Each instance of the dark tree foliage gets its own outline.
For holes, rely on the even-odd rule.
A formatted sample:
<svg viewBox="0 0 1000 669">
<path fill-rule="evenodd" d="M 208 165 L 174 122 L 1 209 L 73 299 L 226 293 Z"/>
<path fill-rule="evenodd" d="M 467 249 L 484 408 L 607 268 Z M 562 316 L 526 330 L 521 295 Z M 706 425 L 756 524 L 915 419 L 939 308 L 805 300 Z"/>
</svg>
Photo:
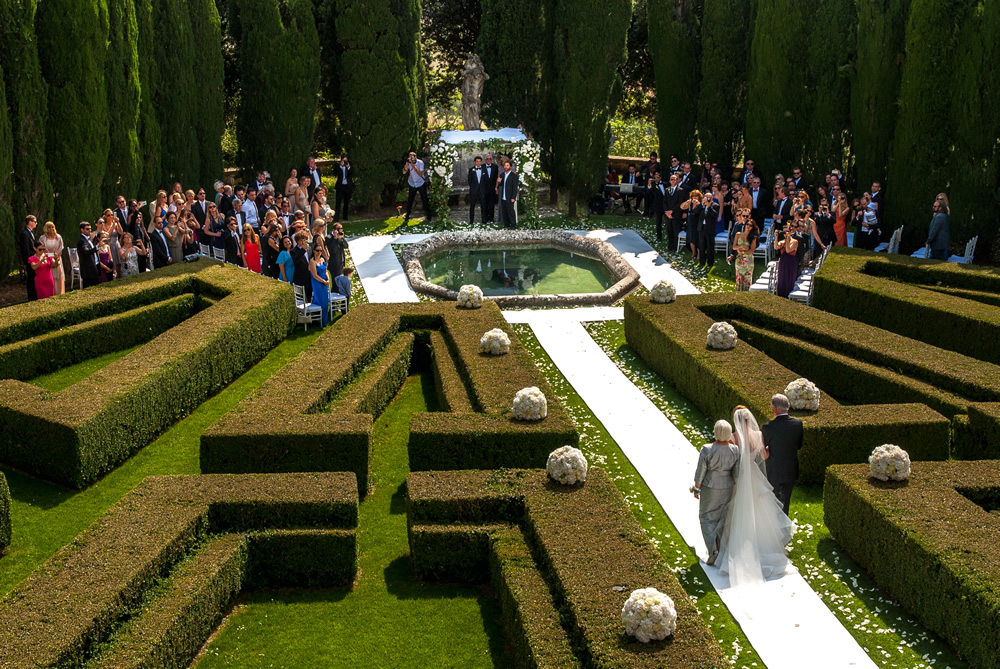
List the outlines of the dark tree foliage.
<svg viewBox="0 0 1000 669">
<path fill-rule="evenodd" d="M 140 90 L 137 25 L 134 0 L 108 0 L 109 20 L 109 44 L 105 67 L 105 83 L 108 99 L 109 141 L 107 166 L 101 191 L 101 204 L 112 206 L 116 195 L 121 194 L 129 197 L 137 192 L 141 175 L 142 166 L 138 133 Z"/>
<path fill-rule="evenodd" d="M 223 46 L 220 15 L 214 0 L 190 0 L 190 18 L 195 52 L 194 71 L 197 92 L 193 100 L 196 111 L 194 118 L 199 154 L 199 167 L 200 185 L 207 186 L 211 181 L 221 178 L 223 165 L 222 160 L 221 138 L 225 128 L 224 77 Z"/>
<path fill-rule="evenodd" d="M 610 103 L 615 86 L 620 84 L 618 69 L 625 58 L 626 37 L 632 14 L 632 0 L 557 0 L 553 17 L 554 22 L 552 103 L 555 113 L 557 131 L 551 134 L 552 156 L 552 175 L 556 184 L 567 191 L 571 204 L 570 215 L 576 214 L 572 203 L 589 198 L 601 180 L 608 156 Z"/>
<path fill-rule="evenodd" d="M 951 229 L 953 238 L 961 242 L 979 234 L 976 250 L 977 258 L 995 259 L 1000 229 L 1000 137 L 1000 41 L 996 38 L 1000 31 L 1000 2 L 976 2 L 964 20 L 958 41 L 960 46 L 955 57 L 954 74 L 948 92 L 952 96 L 951 125 L 954 130 L 955 149 L 952 153 L 949 172 L 951 177 L 950 200 L 952 206 Z"/>
<path fill-rule="evenodd" d="M 16 220 L 21 220 L 29 212 L 44 221 L 51 217 L 53 210 L 53 192 L 46 162 L 46 125 L 48 98 L 48 87 L 43 77 L 36 44 L 35 27 L 36 0 L 0 0 L 0 64 L 3 68 L 10 122 L 15 149 L 13 167 L 13 212 Z"/>
<path fill-rule="evenodd" d="M 845 174 L 849 173 L 851 165 L 850 106 L 851 85 L 856 51 L 856 20 L 854 0 L 818 0 L 812 5 L 808 46 L 807 65 L 812 103 L 812 112 L 805 144 L 804 169 L 813 175 L 812 183 L 816 183 L 820 176 L 837 167 Z"/>
<path fill-rule="evenodd" d="M 653 64 L 648 45 L 649 39 L 649 29 L 646 0 L 635 0 L 630 26 L 628 30 L 626 46 L 627 59 L 619 68 L 619 75 L 622 82 L 622 93 L 616 107 L 616 116 L 633 119 L 637 118 L 654 122 L 656 107 L 655 82 L 653 74 Z"/>
<path fill-rule="evenodd" d="M 408 89 L 412 91 L 414 100 L 413 117 L 408 122 L 411 134 L 411 145 L 422 146 L 426 143 L 426 85 L 425 78 L 426 72 L 423 61 L 423 48 L 421 38 L 421 13 L 420 0 L 390 0 L 390 10 L 398 21 L 399 51 L 405 65 L 405 75 Z"/>
<path fill-rule="evenodd" d="M 105 0 L 46 0 L 38 5 L 36 20 L 38 51 L 43 74 L 48 84 L 47 163 L 55 194 L 55 211 L 53 219 L 68 244 L 73 244 L 78 236 L 80 220 L 91 220 L 101 212 L 100 193 L 108 157 L 108 113 L 104 74 L 108 35 L 108 14 Z"/>
<path fill-rule="evenodd" d="M 3 78 L 3 69 L 0 67 L 0 276 L 6 277 L 17 262 L 17 228 L 12 207 L 13 192 L 11 178 L 12 174 L 14 146 L 11 125 L 9 121 L 6 91 Z M 0 545 L 0 550 L 5 546 Z"/>
<path fill-rule="evenodd" d="M 153 5 L 153 46 L 154 66 L 157 70 L 153 101 L 161 131 L 162 143 L 162 187 L 176 180 L 187 186 L 200 183 L 200 164 L 198 138 L 195 121 L 200 98 L 194 72 L 195 59 L 195 46 L 192 33 L 189 6 L 187 0 L 154 0 Z"/>
<path fill-rule="evenodd" d="M 805 15 L 812 8 L 797 0 L 760 0 L 756 5 L 750 54 L 745 137 L 746 155 L 753 158 L 763 171 L 767 181 L 776 172 L 784 172 L 801 163 L 811 109 L 807 75 L 804 68 L 807 42 Z"/>
<path fill-rule="evenodd" d="M 235 0 L 240 18 L 241 37 L 239 45 L 240 78 L 242 93 L 237 119 L 237 134 L 242 165 L 247 168 L 268 170 L 276 177 L 287 174 L 290 168 L 302 166 L 312 149 L 315 117 L 320 80 L 319 38 L 314 20 L 311 0 L 283 0 L 277 4 L 272 0 Z"/>
<path fill-rule="evenodd" d="M 904 239 L 921 244 L 925 238 L 931 217 L 930 208 L 936 194 L 947 190 L 949 178 L 948 167 L 955 134 L 951 119 L 951 90 L 941 82 L 951 82 L 956 53 L 958 33 L 968 6 L 967 0 L 913 0 L 907 25 L 905 59 L 900 83 L 898 120 L 893 138 L 888 174 L 889 186 L 886 190 L 886 217 L 893 226 L 905 225 Z"/>
<path fill-rule="evenodd" d="M 480 31 L 482 12 L 482 0 L 424 0 L 422 11 L 423 38 L 424 42 L 423 61 L 430 75 L 427 84 L 427 99 L 430 104 L 443 107 L 449 105 L 452 97 L 460 88 L 464 63 L 470 53 L 474 51 Z"/>
<path fill-rule="evenodd" d="M 159 83 L 159 73 L 154 61 L 154 46 L 155 32 L 153 26 L 152 0 L 136 0 L 137 46 L 140 86 L 138 133 L 141 161 L 141 177 L 138 193 L 125 193 L 126 197 L 135 197 L 139 199 L 151 199 L 162 183 L 162 169 L 161 160 L 163 148 L 161 129 L 154 101 L 155 93 Z"/>
<path fill-rule="evenodd" d="M 885 179 L 891 143 L 896 121 L 901 67 L 903 62 L 904 37 L 911 0 L 856 0 L 857 16 L 857 54 L 851 94 L 851 123 L 857 183 L 870 185 L 871 181 Z M 886 198 L 893 185 L 887 183 Z"/>
<path fill-rule="evenodd" d="M 676 153 L 683 158 L 693 158 L 700 75 L 700 18 L 701 4 L 699 0 L 648 0 L 650 46 L 657 93 L 656 123 L 661 154 L 667 155 Z"/>
<path fill-rule="evenodd" d="M 314 11 L 316 26 L 320 41 L 320 93 L 317 109 L 315 147 L 317 151 L 328 150 L 338 155 L 343 146 L 340 136 L 339 118 L 336 103 L 340 96 L 339 79 L 339 69 L 340 50 L 336 30 L 336 0 L 314 0 Z"/>
<path fill-rule="evenodd" d="M 705 0 L 701 30 L 702 77 L 698 96 L 697 129 L 702 159 L 718 162 L 723 169 L 731 167 L 742 157 L 744 120 L 746 105 L 750 31 L 750 4 L 745 0 Z"/>
</svg>

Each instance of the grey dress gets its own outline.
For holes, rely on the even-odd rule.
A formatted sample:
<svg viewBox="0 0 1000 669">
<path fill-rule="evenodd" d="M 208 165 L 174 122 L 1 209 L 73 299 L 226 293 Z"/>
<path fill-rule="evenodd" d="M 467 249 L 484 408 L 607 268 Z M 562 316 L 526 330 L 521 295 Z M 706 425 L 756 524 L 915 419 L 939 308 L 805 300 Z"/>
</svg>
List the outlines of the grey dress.
<svg viewBox="0 0 1000 669">
<path fill-rule="evenodd" d="M 699 515 L 703 536 L 710 556 L 716 543 L 722 536 L 727 507 L 732 497 L 737 465 L 740 459 L 738 446 L 730 443 L 718 444 L 706 444 L 701 450 L 694 479 L 696 486 L 701 485 Z"/>
</svg>

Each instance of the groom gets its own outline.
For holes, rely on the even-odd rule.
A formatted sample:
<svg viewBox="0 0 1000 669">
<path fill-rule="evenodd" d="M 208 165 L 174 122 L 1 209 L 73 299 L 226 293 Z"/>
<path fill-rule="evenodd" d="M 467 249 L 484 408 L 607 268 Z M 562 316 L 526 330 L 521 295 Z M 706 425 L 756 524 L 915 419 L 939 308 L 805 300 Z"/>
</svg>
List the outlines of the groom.
<svg viewBox="0 0 1000 669">
<path fill-rule="evenodd" d="M 784 394 L 777 394 L 772 397 L 771 403 L 772 411 L 775 417 L 761 428 L 763 442 L 768 456 L 766 460 L 767 480 L 772 485 L 774 494 L 782 505 L 784 513 L 788 515 L 791 495 L 798 473 L 798 451 L 802 448 L 803 434 L 803 424 L 801 420 L 788 416 L 789 400 Z"/>
<path fill-rule="evenodd" d="M 701 449 L 694 478 L 695 484 L 692 491 L 700 503 L 699 516 L 702 531 L 709 555 L 707 565 L 714 565 L 721 549 L 722 527 L 728 505 L 732 497 L 735 483 L 736 468 L 740 457 L 738 447 L 732 443 L 732 427 L 728 421 L 718 420 L 714 428 L 715 443 L 706 445 Z"/>
</svg>

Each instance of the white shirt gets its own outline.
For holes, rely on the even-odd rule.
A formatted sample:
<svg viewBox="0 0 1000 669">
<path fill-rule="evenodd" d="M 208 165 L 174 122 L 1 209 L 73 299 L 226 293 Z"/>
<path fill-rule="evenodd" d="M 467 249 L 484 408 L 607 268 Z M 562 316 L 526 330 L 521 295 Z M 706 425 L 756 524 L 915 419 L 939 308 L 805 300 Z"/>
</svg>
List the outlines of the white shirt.
<svg viewBox="0 0 1000 669">
<path fill-rule="evenodd" d="M 756 189 L 750 189 L 752 190 L 752 194 L 753 208 L 757 208 L 758 193 L 758 189 L 754 188 Z"/>
<path fill-rule="evenodd" d="M 418 168 L 422 174 L 425 170 L 423 161 L 419 159 L 416 159 L 414 164 L 411 164 L 408 173 L 407 181 L 409 186 L 417 188 L 423 186 L 425 182 L 425 178 L 419 175 L 416 168 Z"/>
<path fill-rule="evenodd" d="M 342 165 L 340 168 L 342 172 L 342 183 L 343 185 L 347 185 L 347 166 Z"/>
<path fill-rule="evenodd" d="M 474 167 L 475 175 L 476 173 L 477 183 L 481 182 L 482 176 L 482 168 L 480 167 Z"/>
<path fill-rule="evenodd" d="M 244 212 L 246 216 L 246 222 L 256 229 L 258 226 L 258 212 L 256 204 L 252 201 L 249 201 L 244 204 Z M 242 235 L 242 229 L 240 231 Z"/>
</svg>

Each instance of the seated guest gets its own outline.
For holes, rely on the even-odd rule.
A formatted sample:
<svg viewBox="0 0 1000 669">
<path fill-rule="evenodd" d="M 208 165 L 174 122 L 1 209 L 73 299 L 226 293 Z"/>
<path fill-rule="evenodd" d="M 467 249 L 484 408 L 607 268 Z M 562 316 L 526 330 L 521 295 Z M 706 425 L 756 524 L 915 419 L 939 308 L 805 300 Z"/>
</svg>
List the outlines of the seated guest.
<svg viewBox="0 0 1000 669">
<path fill-rule="evenodd" d="M 340 275 L 339 275 L 334 279 L 337 292 L 347 298 L 347 306 L 344 310 L 345 314 L 348 310 L 351 296 L 351 277 L 354 273 L 354 269 L 350 267 L 345 267 Z"/>
</svg>

